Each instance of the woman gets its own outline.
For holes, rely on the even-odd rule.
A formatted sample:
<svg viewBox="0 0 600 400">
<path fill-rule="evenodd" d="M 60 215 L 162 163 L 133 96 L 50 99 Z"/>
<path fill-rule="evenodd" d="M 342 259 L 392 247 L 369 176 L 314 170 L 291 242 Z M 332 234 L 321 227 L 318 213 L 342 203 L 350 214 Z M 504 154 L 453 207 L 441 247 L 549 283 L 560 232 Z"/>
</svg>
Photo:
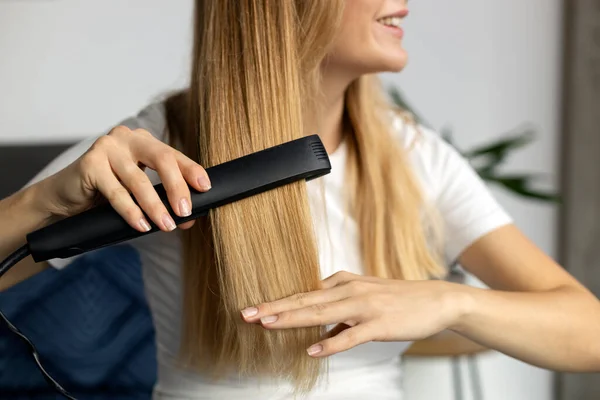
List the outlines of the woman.
<svg viewBox="0 0 600 400">
<path fill-rule="evenodd" d="M 526 362 L 546 368 L 574 371 L 600 371 L 600 304 L 583 287 L 521 234 L 466 162 L 434 133 L 416 126 L 386 105 L 372 73 L 402 70 L 406 62 L 400 25 L 408 13 L 405 1 L 381 0 L 326 1 L 196 0 L 193 70 L 189 89 L 149 106 L 105 135 L 82 142 L 61 155 L 20 192 L 0 202 L 0 244 L 0 256 L 6 256 L 20 245 L 28 232 L 91 207 L 101 195 L 137 230 L 147 231 L 151 221 L 163 231 L 133 241 L 142 258 L 145 288 L 156 328 L 159 376 L 155 391 L 156 399 L 284 399 L 300 393 L 314 399 L 402 398 L 399 355 L 414 341 L 448 329 Z M 198 191 L 211 190 L 209 177 L 200 165 L 207 167 L 317 131 L 330 154 L 332 173 L 314 182 L 293 184 L 217 209 L 208 216 L 177 228 L 151 186 L 160 179 L 166 186 L 171 207 L 182 217 L 190 213 L 188 184 Z M 443 282 L 444 266 L 456 260 L 493 289 L 483 290 Z M 3 288 L 13 285 L 46 267 L 25 259 L 0 281 Z M 49 265 L 60 269 L 70 261 L 51 260 Z M 330 362 L 327 374 L 321 361 Z"/>
</svg>

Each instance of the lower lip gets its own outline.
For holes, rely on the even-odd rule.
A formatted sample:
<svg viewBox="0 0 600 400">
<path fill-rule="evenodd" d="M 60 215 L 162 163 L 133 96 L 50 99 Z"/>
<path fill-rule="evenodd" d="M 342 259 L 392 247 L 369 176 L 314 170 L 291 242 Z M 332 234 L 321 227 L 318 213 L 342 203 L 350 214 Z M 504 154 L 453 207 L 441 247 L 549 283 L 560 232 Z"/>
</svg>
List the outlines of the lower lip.
<svg viewBox="0 0 600 400">
<path fill-rule="evenodd" d="M 381 23 L 378 23 L 378 24 L 396 37 L 399 38 L 403 38 L 404 34 L 404 32 L 402 28 L 391 26 L 385 25 Z"/>
</svg>

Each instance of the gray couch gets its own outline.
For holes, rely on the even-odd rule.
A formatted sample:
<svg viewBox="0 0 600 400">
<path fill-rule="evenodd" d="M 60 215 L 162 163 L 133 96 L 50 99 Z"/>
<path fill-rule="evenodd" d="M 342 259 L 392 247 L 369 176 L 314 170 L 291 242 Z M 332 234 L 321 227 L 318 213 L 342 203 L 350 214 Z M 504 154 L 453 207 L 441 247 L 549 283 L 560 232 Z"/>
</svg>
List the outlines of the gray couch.
<svg viewBox="0 0 600 400">
<path fill-rule="evenodd" d="M 0 145 L 0 198 L 4 198 L 18 190 L 30 179 L 49 162 L 71 145 L 69 144 L 54 144 L 50 145 L 38 144 L 33 145 Z"/>
</svg>

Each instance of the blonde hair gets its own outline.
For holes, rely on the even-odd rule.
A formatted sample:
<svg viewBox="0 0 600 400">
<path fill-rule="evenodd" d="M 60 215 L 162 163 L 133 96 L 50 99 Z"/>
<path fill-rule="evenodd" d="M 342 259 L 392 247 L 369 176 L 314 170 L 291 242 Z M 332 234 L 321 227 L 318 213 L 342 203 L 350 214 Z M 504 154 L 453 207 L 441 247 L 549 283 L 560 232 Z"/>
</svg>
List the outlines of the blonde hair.
<svg viewBox="0 0 600 400">
<path fill-rule="evenodd" d="M 323 332 L 321 328 L 268 331 L 241 321 L 240 309 L 320 287 L 319 263 L 305 183 L 297 182 L 214 210 L 205 218 L 200 218 L 192 229 L 182 232 L 184 253 L 183 280 L 183 317 L 181 359 L 186 366 L 213 373 L 216 378 L 227 372 L 237 372 L 245 376 L 266 376 L 290 380 L 301 391 L 313 386 L 323 370 L 323 361 L 306 356 L 306 347 L 319 341 Z M 195 36 L 191 88 L 166 100 L 171 143 L 207 167 L 306 135 L 308 121 L 316 112 L 321 63 L 334 39 L 343 9 L 343 0 L 284 0 L 196 0 Z M 421 210 L 423 201 L 418 187 L 406 163 L 404 152 L 390 133 L 389 123 L 382 117 L 389 108 L 383 101 L 372 77 L 364 77 L 353 83 L 347 92 L 345 119 L 354 133 L 348 137 L 347 187 L 350 210 L 361 232 L 361 249 L 367 274 L 398 279 L 425 279 L 441 274 L 440 265 L 427 243 Z"/>
</svg>

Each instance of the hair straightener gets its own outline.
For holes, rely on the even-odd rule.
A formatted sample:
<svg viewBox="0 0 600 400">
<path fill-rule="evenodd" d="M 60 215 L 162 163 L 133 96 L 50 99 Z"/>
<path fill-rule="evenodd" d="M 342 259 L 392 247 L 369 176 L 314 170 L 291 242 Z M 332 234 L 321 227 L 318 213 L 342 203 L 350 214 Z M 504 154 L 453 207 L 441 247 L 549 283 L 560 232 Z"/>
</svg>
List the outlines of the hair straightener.
<svg viewBox="0 0 600 400">
<path fill-rule="evenodd" d="M 199 192 L 190 187 L 192 206 L 192 214 L 187 217 L 180 217 L 175 214 L 169 204 L 164 187 L 160 183 L 154 187 L 177 225 L 207 215 L 209 210 L 297 181 L 315 179 L 330 172 L 331 166 L 327 153 L 318 135 L 311 135 L 235 159 L 206 169 L 213 187 L 207 192 Z M 57 258 L 66 258 L 154 233 L 160 229 L 151 221 L 152 230 L 145 232 L 140 232 L 131 227 L 108 203 L 60 221 L 31 233 L 27 235 L 27 243 L 0 263 L 0 277 L 13 266 L 30 254 L 36 262 Z M 0 316 L 12 331 L 29 345 L 37 365 L 47 382 L 66 398 L 75 399 L 45 371 L 40 361 L 38 353 L 30 340 L 25 336 L 0 312 Z"/>
</svg>

